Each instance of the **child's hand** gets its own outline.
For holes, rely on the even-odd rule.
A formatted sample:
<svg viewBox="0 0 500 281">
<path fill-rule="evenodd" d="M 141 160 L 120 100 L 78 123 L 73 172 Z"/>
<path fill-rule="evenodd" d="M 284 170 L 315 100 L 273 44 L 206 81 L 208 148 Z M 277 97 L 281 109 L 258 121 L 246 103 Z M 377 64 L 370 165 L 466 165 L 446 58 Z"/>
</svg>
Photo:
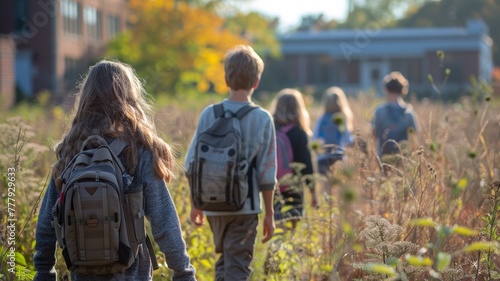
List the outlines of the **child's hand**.
<svg viewBox="0 0 500 281">
<path fill-rule="evenodd" d="M 274 215 L 272 214 L 266 214 L 265 218 L 264 219 L 263 230 L 263 234 L 264 238 L 262 239 L 262 243 L 265 243 L 271 239 L 274 233 L 275 227 L 274 219 Z"/>
<path fill-rule="evenodd" d="M 203 212 L 200 210 L 192 206 L 190 215 L 191 219 L 191 220 L 196 226 L 200 226 L 203 225 L 204 221 L 204 219 Z"/>
</svg>

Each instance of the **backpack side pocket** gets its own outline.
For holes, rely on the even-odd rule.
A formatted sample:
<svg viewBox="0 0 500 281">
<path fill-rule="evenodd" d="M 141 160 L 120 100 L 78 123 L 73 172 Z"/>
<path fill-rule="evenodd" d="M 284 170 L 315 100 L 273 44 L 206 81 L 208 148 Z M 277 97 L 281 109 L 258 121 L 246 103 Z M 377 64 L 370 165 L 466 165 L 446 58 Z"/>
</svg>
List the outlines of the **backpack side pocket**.
<svg viewBox="0 0 500 281">
<path fill-rule="evenodd" d="M 60 196 L 61 198 L 58 198 L 56 204 L 53 206 L 52 211 L 52 216 L 53 220 L 52 220 L 51 224 L 54 229 L 56 236 L 58 245 L 61 247 L 63 245 L 62 234 L 62 228 L 61 224 L 63 223 L 62 218 L 63 220 L 63 216 L 61 208 L 62 208 L 61 204 L 63 193 Z"/>
<path fill-rule="evenodd" d="M 249 185 L 249 169 L 251 169 L 250 164 L 246 159 L 242 159 L 238 164 L 237 169 L 235 175 L 236 176 L 235 183 L 234 197 L 236 200 L 237 207 L 242 209 L 247 197 L 254 195 L 249 193 L 250 188 Z"/>
<path fill-rule="evenodd" d="M 145 241 L 146 231 L 145 233 L 144 218 L 145 214 L 144 212 L 145 200 L 143 195 L 145 183 L 132 183 L 128 188 L 128 193 L 124 194 L 127 205 L 129 218 L 131 223 L 127 225 L 128 229 L 130 227 L 134 228 L 131 230 L 127 230 L 128 233 L 134 233 L 134 240 L 130 241 L 139 244 Z"/>
<path fill-rule="evenodd" d="M 193 160 L 189 164 L 188 170 L 186 172 L 186 176 L 188 180 L 188 184 L 190 188 L 190 193 L 191 199 L 195 207 L 199 208 L 200 203 L 199 200 L 199 188 L 197 184 L 197 173 L 195 163 L 197 162 Z"/>
</svg>

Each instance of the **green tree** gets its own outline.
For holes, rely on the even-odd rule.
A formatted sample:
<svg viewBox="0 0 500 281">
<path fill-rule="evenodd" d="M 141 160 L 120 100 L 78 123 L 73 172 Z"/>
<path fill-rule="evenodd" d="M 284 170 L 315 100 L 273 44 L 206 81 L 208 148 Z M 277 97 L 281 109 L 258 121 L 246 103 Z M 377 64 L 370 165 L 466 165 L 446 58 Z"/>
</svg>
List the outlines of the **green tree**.
<svg viewBox="0 0 500 281">
<path fill-rule="evenodd" d="M 277 32 L 277 27 L 279 22 L 277 18 L 268 18 L 256 12 L 244 13 L 240 11 L 236 11 L 233 15 L 227 16 L 225 25 L 228 29 L 251 43 L 256 52 L 262 55 L 269 55 L 273 57 L 280 57 L 280 45 L 276 36 Z"/>
<path fill-rule="evenodd" d="M 147 90 L 153 94 L 171 94 L 183 93 L 194 89 L 200 92 L 204 92 L 212 89 L 219 93 L 227 90 L 224 79 L 222 61 L 226 51 L 237 44 L 249 44 L 248 40 L 234 33 L 224 26 L 224 20 L 213 11 L 185 1 L 169 0 L 153 0 L 149 1 L 131 0 L 129 4 L 131 15 L 129 20 L 132 26 L 129 30 L 110 43 L 107 54 L 110 57 L 116 58 L 132 65 L 141 77 L 145 79 Z"/>
<path fill-rule="evenodd" d="M 320 13 L 321 14 L 311 14 L 302 16 L 300 24 L 296 30 L 297 31 L 304 31 L 317 30 L 315 31 L 324 30 L 331 30 L 336 28 L 339 24 L 339 22 L 335 20 L 331 20 L 325 19 L 324 14 Z"/>
<path fill-rule="evenodd" d="M 340 26 L 342 28 L 362 28 L 368 25 L 372 26 L 375 24 L 381 28 L 394 26 L 397 20 L 404 15 L 406 11 L 414 9 L 428 0 L 380 0 L 376 1 L 362 0 L 350 0 L 349 5 L 350 9 L 347 18 Z"/>
<path fill-rule="evenodd" d="M 397 25 L 403 27 L 425 27 L 448 26 L 465 26 L 467 19 L 479 18 L 483 19 L 490 27 L 490 36 L 494 42 L 500 42 L 500 29 L 496 28 L 500 25 L 500 0 L 479 0 L 475 1 L 465 0 L 443 0 L 439 1 L 429 1 L 424 3 L 420 8 L 412 10 L 403 18 L 398 21 Z M 496 43 L 493 47 L 493 58 L 496 65 L 500 64 L 500 49 Z"/>
<path fill-rule="evenodd" d="M 346 20 L 338 27 L 347 29 L 358 28 L 363 28 L 369 25 L 377 24 L 375 25 L 380 28 L 385 27 L 392 24 L 392 19 L 386 18 L 384 20 L 382 16 L 378 16 L 376 11 L 369 9 L 371 8 L 355 5 L 349 13 Z"/>
</svg>

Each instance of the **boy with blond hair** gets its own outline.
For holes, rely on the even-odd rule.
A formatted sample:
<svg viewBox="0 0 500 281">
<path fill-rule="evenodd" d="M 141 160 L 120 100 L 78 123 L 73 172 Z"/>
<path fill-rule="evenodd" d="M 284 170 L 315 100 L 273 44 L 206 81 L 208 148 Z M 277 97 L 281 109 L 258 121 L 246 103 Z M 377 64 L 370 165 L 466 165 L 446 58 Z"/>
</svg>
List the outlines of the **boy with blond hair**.
<svg viewBox="0 0 500 281">
<path fill-rule="evenodd" d="M 213 234 L 216 252 L 221 254 L 215 266 L 216 276 L 217 281 L 225 280 L 229 281 L 248 280 L 251 274 L 250 264 L 252 260 L 257 233 L 258 215 L 262 210 L 259 193 L 262 193 L 265 212 L 263 224 L 263 243 L 267 242 L 273 235 L 275 226 L 274 221 L 273 201 L 274 189 L 277 183 L 276 176 L 276 164 L 275 131 L 271 114 L 260 106 L 250 111 L 239 120 L 242 142 L 242 153 L 246 159 L 253 163 L 249 177 L 250 188 L 242 209 L 235 211 L 202 211 L 191 204 L 191 220 L 196 225 L 202 225 L 206 216 Z M 225 80 L 230 92 L 229 98 L 225 99 L 221 102 L 223 109 L 223 116 L 235 115 L 242 107 L 254 106 L 251 97 L 254 91 L 258 87 L 264 67 L 263 61 L 250 46 L 239 45 L 230 50 L 227 54 L 224 62 Z M 210 128 L 217 120 L 215 105 L 210 105 L 201 112 L 196 130 L 184 161 L 185 168 L 189 173 L 189 168 L 195 159 L 196 142 L 199 135 Z"/>
</svg>

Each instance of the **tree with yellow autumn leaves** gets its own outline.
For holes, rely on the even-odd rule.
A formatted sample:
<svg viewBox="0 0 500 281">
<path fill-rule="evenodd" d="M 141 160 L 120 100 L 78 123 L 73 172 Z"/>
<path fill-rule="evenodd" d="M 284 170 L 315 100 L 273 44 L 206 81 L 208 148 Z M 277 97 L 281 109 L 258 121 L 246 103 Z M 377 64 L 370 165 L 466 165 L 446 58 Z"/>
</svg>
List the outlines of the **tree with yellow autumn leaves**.
<svg viewBox="0 0 500 281">
<path fill-rule="evenodd" d="M 173 95 L 194 90 L 201 92 L 213 91 L 221 93 L 226 92 L 222 62 L 227 50 L 238 44 L 255 44 L 260 47 L 255 50 L 275 55 L 279 53 L 279 45 L 275 36 L 276 20 L 269 20 L 253 13 L 247 15 L 237 12 L 225 17 L 220 16 L 215 4 L 219 5 L 221 1 L 215 1 L 141 0 L 130 0 L 129 5 L 130 15 L 129 20 L 131 27 L 110 43 L 107 53 L 108 57 L 115 58 L 132 65 L 137 71 L 139 76 L 145 79 L 148 91 L 154 95 L 163 94 Z"/>
</svg>

